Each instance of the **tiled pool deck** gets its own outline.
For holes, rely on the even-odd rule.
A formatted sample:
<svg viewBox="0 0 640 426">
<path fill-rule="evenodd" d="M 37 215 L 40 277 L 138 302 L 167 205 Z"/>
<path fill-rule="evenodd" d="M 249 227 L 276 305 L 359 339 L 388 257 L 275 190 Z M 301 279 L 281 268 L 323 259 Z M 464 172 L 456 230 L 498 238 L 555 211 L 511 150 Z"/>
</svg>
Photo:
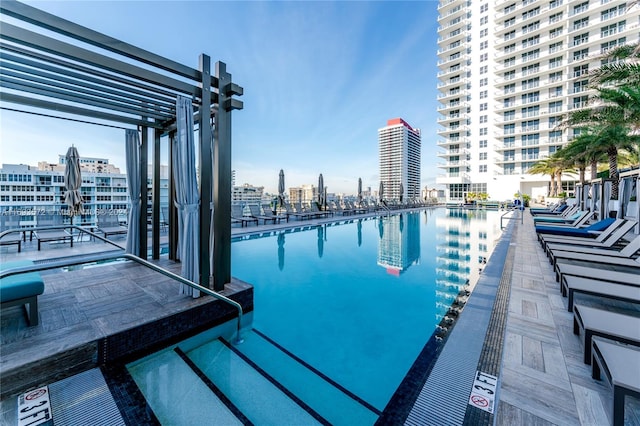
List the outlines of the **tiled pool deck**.
<svg viewBox="0 0 640 426">
<path fill-rule="evenodd" d="M 531 215 L 525 211 L 523 223 L 514 218 L 509 249 L 512 253 L 512 261 L 507 264 L 510 290 L 499 375 L 498 406 L 495 416 L 484 419 L 499 425 L 544 424 L 571 425 L 610 425 L 612 401 L 612 393 L 607 384 L 591 379 L 589 366 L 582 363 L 580 339 L 572 333 L 572 314 L 566 311 L 566 300 L 561 296 L 553 271 L 539 245 L 534 231 Z M 85 287 L 75 295 L 93 303 L 87 303 L 87 308 L 100 317 L 92 322 L 93 329 L 82 325 L 82 313 L 68 307 L 52 305 L 63 301 L 52 295 L 47 303 L 41 303 L 41 324 L 34 330 L 27 328 L 22 311 L 14 308 L 2 313 L 1 346 L 2 388 L 11 387 L 4 374 L 7 363 L 25 356 L 35 359 L 38 345 L 54 346 L 71 331 L 81 333 L 109 333 L 109 329 L 115 329 L 113 313 L 108 306 L 100 307 L 112 291 L 108 286 L 114 284 L 113 279 L 103 279 L 88 272 L 79 271 L 85 280 L 89 275 L 96 287 Z M 135 312 L 137 308 L 126 314 L 127 320 L 117 321 L 128 326 L 150 315 L 151 310 L 180 310 L 194 304 L 201 304 L 203 299 L 182 301 L 176 297 L 176 287 L 168 284 L 165 289 L 150 293 L 143 283 L 156 282 L 148 273 L 134 269 L 122 274 L 128 279 L 142 281 L 142 286 L 134 286 L 128 281 L 124 287 L 128 289 L 127 303 L 143 303 L 145 293 L 152 302 L 145 305 L 145 316 Z M 19 258 L 40 259 L 48 257 L 61 257 L 104 250 L 104 245 L 100 246 L 88 242 L 75 244 L 73 249 L 59 245 L 50 245 L 39 252 L 27 242 L 22 253 L 18 255 L 15 248 L 1 248 L 0 262 Z M 233 235 L 260 232 L 269 232 L 279 228 L 312 226 L 326 220 L 316 220 L 238 228 L 233 228 Z M 13 395 L 1 401 L 2 424 L 15 424 L 15 398 Z M 628 417 L 626 424 L 640 424 L 640 403 L 633 401 L 627 404 Z M 50 287 L 77 286 L 78 278 L 64 284 L 52 271 L 44 279 Z M 586 297 L 580 302 L 587 304 L 600 302 Z M 116 316 L 125 316 L 120 307 Z M 118 295 L 116 304 L 124 302 Z M 423 424 L 430 424 L 430 420 L 425 418 Z M 339 220 L 354 218 L 347 216 Z M 161 260 L 168 267 L 172 266 Z"/>
</svg>

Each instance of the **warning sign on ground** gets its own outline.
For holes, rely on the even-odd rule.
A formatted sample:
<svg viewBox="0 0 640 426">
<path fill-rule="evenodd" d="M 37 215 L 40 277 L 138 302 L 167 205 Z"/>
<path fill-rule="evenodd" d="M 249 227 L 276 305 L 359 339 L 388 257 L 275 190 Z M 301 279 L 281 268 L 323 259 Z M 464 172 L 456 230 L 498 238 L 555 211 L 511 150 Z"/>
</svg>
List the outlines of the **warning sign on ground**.
<svg viewBox="0 0 640 426">
<path fill-rule="evenodd" d="M 469 404 L 475 407 L 493 414 L 495 397 L 497 386 L 497 377 L 478 371 L 477 370 L 469 400 Z"/>
<path fill-rule="evenodd" d="M 42 425 L 46 423 L 51 424 L 52 415 L 51 411 L 48 388 L 47 386 L 32 390 L 23 394 L 18 397 L 18 426 L 33 426 Z"/>
</svg>

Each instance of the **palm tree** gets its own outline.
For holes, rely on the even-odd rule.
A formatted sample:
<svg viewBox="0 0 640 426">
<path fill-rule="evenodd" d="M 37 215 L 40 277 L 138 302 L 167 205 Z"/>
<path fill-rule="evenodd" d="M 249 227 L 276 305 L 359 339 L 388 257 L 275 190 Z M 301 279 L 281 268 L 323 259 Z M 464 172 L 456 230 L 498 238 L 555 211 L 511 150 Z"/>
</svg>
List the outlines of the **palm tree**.
<svg viewBox="0 0 640 426">
<path fill-rule="evenodd" d="M 632 86 L 636 86 L 640 85 L 640 43 L 621 46 L 610 51 L 604 57 L 610 61 L 592 72 L 590 77 L 593 85 L 604 85 L 608 83 L 613 83 L 617 86 L 623 85 Z"/>
<path fill-rule="evenodd" d="M 550 175 L 550 185 L 548 195 L 550 197 L 557 197 L 556 176 L 556 168 L 555 161 L 550 158 L 546 158 L 536 161 L 527 171 L 528 174 L 537 175 L 535 174 L 544 175 Z"/>
<path fill-rule="evenodd" d="M 572 140 L 569 144 L 558 151 L 558 155 L 564 157 L 576 167 L 579 171 L 579 180 L 581 184 L 585 184 L 585 173 L 588 165 L 590 168 L 590 179 L 596 179 L 598 170 L 598 163 L 605 160 L 605 151 L 602 150 L 599 141 L 599 137 L 596 131 L 592 128 L 587 127 L 582 129 L 579 135 Z"/>
</svg>

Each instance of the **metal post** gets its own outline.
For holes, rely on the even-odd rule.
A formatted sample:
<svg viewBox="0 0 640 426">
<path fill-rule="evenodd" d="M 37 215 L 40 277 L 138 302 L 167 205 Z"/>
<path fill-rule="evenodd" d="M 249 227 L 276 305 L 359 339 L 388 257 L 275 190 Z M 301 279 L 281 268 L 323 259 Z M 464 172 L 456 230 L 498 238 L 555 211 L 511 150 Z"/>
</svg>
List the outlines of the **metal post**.
<svg viewBox="0 0 640 426">
<path fill-rule="evenodd" d="M 211 100 L 211 80 L 210 57 L 202 53 L 199 59 L 202 76 L 201 86 L 202 90 L 200 109 L 199 135 L 200 143 L 199 167 L 200 177 L 200 281 L 200 285 L 204 287 L 210 288 L 210 243 L 212 188 L 213 172 L 211 141 L 212 143 L 210 122 Z M 229 208 L 226 212 L 231 212 Z M 215 288 L 215 290 L 223 290 L 221 289 Z"/>
<path fill-rule="evenodd" d="M 152 259 L 159 259 L 160 255 L 160 184 L 160 139 L 161 133 L 159 129 L 154 129 L 153 162 L 152 193 Z"/>
<path fill-rule="evenodd" d="M 147 224 L 148 202 L 148 192 L 147 188 L 148 172 L 148 141 L 149 137 L 148 132 L 149 128 L 145 126 L 141 127 L 142 133 L 140 153 L 140 166 L 141 180 L 140 184 L 141 200 L 141 204 L 139 220 L 139 233 L 138 237 L 140 242 L 140 250 L 139 257 L 146 260 L 148 247 L 147 238 Z M 130 238 L 135 236 L 129 236 Z"/>
<path fill-rule="evenodd" d="M 216 62 L 216 68 L 215 73 L 219 83 L 218 90 L 218 108 L 215 119 L 214 142 L 214 152 L 215 178 L 213 187 L 214 201 L 214 243 L 213 247 L 214 291 L 224 290 L 224 284 L 231 282 L 231 145 L 231 112 L 227 108 L 228 91 L 231 84 L 231 74 L 226 72 L 226 65 L 222 62 Z"/>
</svg>

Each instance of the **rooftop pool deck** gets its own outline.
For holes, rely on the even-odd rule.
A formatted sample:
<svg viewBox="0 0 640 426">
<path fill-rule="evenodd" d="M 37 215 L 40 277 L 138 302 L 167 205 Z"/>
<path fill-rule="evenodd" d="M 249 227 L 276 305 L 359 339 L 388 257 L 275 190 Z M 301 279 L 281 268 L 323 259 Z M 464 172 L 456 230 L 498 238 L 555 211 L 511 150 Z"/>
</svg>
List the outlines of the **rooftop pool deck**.
<svg viewBox="0 0 640 426">
<path fill-rule="evenodd" d="M 406 396 L 417 400 L 409 412 L 399 411 L 379 420 L 379 424 L 523 424 L 604 425 L 612 422 L 613 393 L 606 383 L 592 379 L 590 366 L 583 364 L 580 339 L 573 334 L 573 314 L 568 312 L 551 267 L 537 240 L 531 215 L 525 211 L 521 221 L 519 214 L 505 223 L 507 227 L 436 362 L 420 393 Z M 141 266 L 116 262 L 100 268 L 86 268 L 63 274 L 52 271 L 41 272 L 47 289 L 40 299 L 40 325 L 28 328 L 22 307 L 3 309 L 0 316 L 0 343 L 1 424 L 17 424 L 17 395 L 38 385 L 51 384 L 84 371 L 89 371 L 111 360 L 127 361 L 165 346 L 178 336 L 193 334 L 233 317 L 233 311 L 208 297 L 193 299 L 178 295 L 177 283 Z M 15 247 L 1 247 L 0 262 L 21 259 L 40 261 L 112 250 L 102 243 L 84 241 L 71 248 L 65 244 L 46 245 L 38 252 L 36 243 L 26 241 L 20 254 Z M 475 408 L 468 402 L 477 370 L 497 377 L 494 414 Z M 233 236 L 272 232 L 279 229 L 312 227 L 330 221 L 343 221 L 364 216 L 358 215 L 266 225 L 232 228 Z M 253 308 L 252 286 L 235 279 L 222 293 L 242 304 L 249 313 Z M 579 295 L 579 303 L 627 310 L 640 316 L 637 306 Z M 626 424 L 640 424 L 640 402 L 627 397 Z M 129 407 L 120 407 L 114 418 L 134 419 L 140 407 L 133 398 Z M 180 265 L 163 258 L 153 263 L 177 272 Z M 484 334 L 473 329 L 483 322 L 487 323 Z"/>
</svg>

